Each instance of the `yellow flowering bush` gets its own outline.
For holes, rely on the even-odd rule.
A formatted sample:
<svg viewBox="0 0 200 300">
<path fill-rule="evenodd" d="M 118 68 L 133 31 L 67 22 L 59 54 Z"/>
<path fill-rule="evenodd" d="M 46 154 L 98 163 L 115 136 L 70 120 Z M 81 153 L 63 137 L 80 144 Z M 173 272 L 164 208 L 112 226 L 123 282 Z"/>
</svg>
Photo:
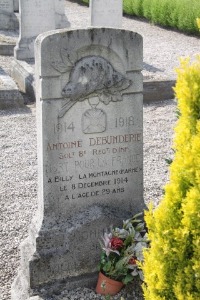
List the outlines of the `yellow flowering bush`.
<svg viewBox="0 0 200 300">
<path fill-rule="evenodd" d="M 200 299 L 200 56 L 198 56 L 195 62 L 191 64 L 189 59 L 182 60 L 180 68 L 177 71 L 177 82 L 175 88 L 177 103 L 180 114 L 175 130 L 174 148 L 175 152 L 174 159 L 170 167 L 170 180 L 165 189 L 165 194 L 161 202 L 157 208 L 150 207 L 149 211 L 146 214 L 145 219 L 149 231 L 148 235 L 151 242 L 151 247 L 145 250 L 144 257 L 145 258 L 143 267 L 144 279 L 143 292 L 144 290 L 144 298 L 148 300 L 196 300 Z"/>
</svg>

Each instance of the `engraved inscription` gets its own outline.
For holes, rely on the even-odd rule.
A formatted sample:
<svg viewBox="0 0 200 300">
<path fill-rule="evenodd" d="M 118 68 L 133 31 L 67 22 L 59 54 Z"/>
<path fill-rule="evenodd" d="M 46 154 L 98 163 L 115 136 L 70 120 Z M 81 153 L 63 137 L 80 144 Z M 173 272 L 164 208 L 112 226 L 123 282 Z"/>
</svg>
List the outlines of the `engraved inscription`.
<svg viewBox="0 0 200 300">
<path fill-rule="evenodd" d="M 46 178 L 45 182 L 54 193 L 59 193 L 58 207 L 64 208 L 67 203 L 86 200 L 91 198 L 103 201 L 111 197 L 118 199 L 127 195 L 132 189 L 137 190 L 137 182 L 140 182 L 142 175 L 142 157 L 141 153 L 142 143 L 142 135 L 140 127 L 137 126 L 138 118 L 138 112 L 126 110 L 118 115 L 112 116 L 112 110 L 109 106 L 116 106 L 112 102 L 105 111 L 101 108 L 102 106 L 99 96 L 95 95 L 88 98 L 88 102 L 91 108 L 89 109 L 84 109 L 88 104 L 84 104 L 78 103 L 75 115 L 64 119 L 54 119 L 54 123 L 48 129 L 51 134 L 51 140 L 49 140 L 45 147 L 49 157 L 49 165 L 46 166 Z M 51 160 L 59 163 L 51 166 Z M 78 107 L 83 107 L 83 113 Z M 76 121 L 81 117 L 81 122 Z M 120 107 L 120 103 L 116 104 Z"/>
<path fill-rule="evenodd" d="M 0 5 L 0 10 L 3 10 L 11 12 L 12 7 L 11 2 L 12 1 L 6 0 L 1 0 Z"/>
<path fill-rule="evenodd" d="M 125 143 L 136 142 L 141 141 L 141 133 L 136 133 L 138 134 L 128 134 L 122 135 L 110 136 L 106 136 L 93 138 L 89 138 L 89 146 L 101 145 L 105 145 Z"/>
<path fill-rule="evenodd" d="M 56 143 L 48 143 L 46 150 L 68 163 L 58 166 L 46 166 L 46 174 L 50 176 L 47 180 L 47 183 L 51 185 L 58 186 L 59 192 L 64 193 L 64 199 L 68 201 L 77 199 L 122 194 L 126 192 L 127 185 L 130 184 L 130 174 L 132 176 L 141 172 L 142 168 L 139 163 L 140 159 L 140 154 L 138 153 L 132 154 L 131 148 L 131 144 L 141 143 L 142 139 L 141 133 L 131 133 L 125 134 L 93 137 L 89 137 L 83 141 L 82 140 L 68 141 Z M 75 172 L 71 175 L 67 174 L 69 162 L 71 167 Z M 105 168 L 105 170 L 97 173 L 95 170 L 101 168 Z M 91 154 L 91 158 L 87 157 Z M 121 144 L 124 146 L 117 146 Z M 64 152 L 68 150 L 71 152 Z"/>
<path fill-rule="evenodd" d="M 134 121 L 134 117 L 132 116 L 128 116 L 130 117 L 119 117 L 115 119 L 115 127 L 118 128 L 123 127 L 127 127 L 134 126 L 135 122 Z"/>
</svg>

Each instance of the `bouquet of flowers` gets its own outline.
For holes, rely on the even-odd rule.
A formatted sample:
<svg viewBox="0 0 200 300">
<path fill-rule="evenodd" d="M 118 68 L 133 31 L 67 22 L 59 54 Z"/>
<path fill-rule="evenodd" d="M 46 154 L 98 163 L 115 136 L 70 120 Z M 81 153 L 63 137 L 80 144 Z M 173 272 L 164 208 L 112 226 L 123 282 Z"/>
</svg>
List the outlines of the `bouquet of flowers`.
<svg viewBox="0 0 200 300">
<path fill-rule="evenodd" d="M 145 228 L 145 224 L 137 218 L 143 214 L 141 213 L 134 216 L 134 217 L 123 222 L 122 228 L 111 228 L 111 233 L 105 233 L 103 237 L 102 236 L 103 243 L 101 243 L 102 250 L 101 257 L 99 265 L 99 270 L 106 276 L 117 281 L 121 281 L 125 285 L 133 281 L 135 276 L 139 276 L 142 281 L 143 277 L 142 271 L 140 268 L 141 263 L 143 260 L 143 249 L 147 247 L 148 243 L 147 234 Z"/>
</svg>

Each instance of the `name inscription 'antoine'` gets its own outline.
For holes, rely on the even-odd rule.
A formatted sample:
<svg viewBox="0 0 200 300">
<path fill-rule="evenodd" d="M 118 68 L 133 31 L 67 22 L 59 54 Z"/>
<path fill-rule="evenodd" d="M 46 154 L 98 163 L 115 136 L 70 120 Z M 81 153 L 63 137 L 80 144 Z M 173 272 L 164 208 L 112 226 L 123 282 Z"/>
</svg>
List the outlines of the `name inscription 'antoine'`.
<svg viewBox="0 0 200 300">
<path fill-rule="evenodd" d="M 128 134 L 112 136 L 105 136 L 101 137 L 89 138 L 89 146 L 108 145 L 112 145 L 116 144 L 127 143 L 140 142 L 142 139 L 142 135 L 141 133 L 137 133 L 135 134 Z M 47 147 L 47 151 L 57 150 L 72 149 L 80 148 L 84 145 L 82 145 L 82 140 L 78 140 L 78 141 L 69 142 L 49 143 L 48 143 Z"/>
<path fill-rule="evenodd" d="M 79 141 L 66 142 L 52 143 L 48 143 L 47 147 L 47 151 L 56 150 L 72 149 L 81 148 L 82 146 L 82 140 L 77 140 Z"/>
</svg>

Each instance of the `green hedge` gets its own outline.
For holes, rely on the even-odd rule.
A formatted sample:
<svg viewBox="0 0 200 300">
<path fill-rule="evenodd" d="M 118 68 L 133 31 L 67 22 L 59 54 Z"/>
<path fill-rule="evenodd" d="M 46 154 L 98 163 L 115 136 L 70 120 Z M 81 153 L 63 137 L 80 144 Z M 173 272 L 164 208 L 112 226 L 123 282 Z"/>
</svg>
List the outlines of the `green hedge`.
<svg viewBox="0 0 200 300">
<path fill-rule="evenodd" d="M 143 8 L 143 14 L 145 18 L 156 24 L 162 25 L 164 26 L 176 28 L 183 31 L 190 33 L 199 33 L 196 21 L 197 18 L 200 17 L 200 0 L 141 0 Z M 130 1 L 135 2 L 135 0 L 127 0 Z M 129 13 L 128 11 L 127 9 L 127 13 Z"/>
<path fill-rule="evenodd" d="M 123 1 L 123 8 L 124 12 L 130 15 L 134 15 L 143 17 L 143 0 L 127 0 Z"/>
<path fill-rule="evenodd" d="M 196 19 L 200 17 L 200 0 L 123 0 L 123 8 L 124 12 L 130 15 L 136 15 L 134 16 L 144 17 L 149 20 L 153 23 L 164 26 L 175 28 L 188 33 L 194 33 L 199 35 L 199 31 L 197 26 Z M 80 0 L 84 3 L 88 3 L 90 0 Z"/>
</svg>

